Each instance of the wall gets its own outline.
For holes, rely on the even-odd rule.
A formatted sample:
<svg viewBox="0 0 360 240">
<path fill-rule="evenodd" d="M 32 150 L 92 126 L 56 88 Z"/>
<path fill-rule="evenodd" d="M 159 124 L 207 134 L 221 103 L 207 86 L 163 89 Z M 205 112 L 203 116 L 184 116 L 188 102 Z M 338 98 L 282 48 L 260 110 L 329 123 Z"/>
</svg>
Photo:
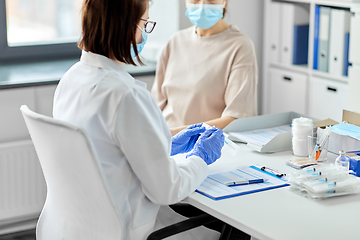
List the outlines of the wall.
<svg viewBox="0 0 360 240">
<path fill-rule="evenodd" d="M 263 113 L 262 112 L 261 104 L 262 100 L 262 94 L 261 96 L 262 89 L 261 68 L 262 70 L 263 40 L 263 20 L 264 0 L 228 0 L 227 12 L 225 20 L 230 24 L 233 24 L 237 26 L 253 40 L 256 49 L 259 67 L 259 90 L 258 88 L 259 96 L 258 102 L 259 106 L 259 114 Z M 191 23 L 185 15 L 186 7 L 185 0 L 180 0 L 180 30 L 191 26 Z"/>
<path fill-rule="evenodd" d="M 149 34 L 146 46 L 140 55 L 149 62 L 156 62 L 163 48 L 166 44 L 172 35 L 179 30 L 179 0 L 153 0 L 150 2 L 150 6 L 149 15 L 150 19 L 148 20 L 156 21 L 156 26 L 154 31 L 150 34 Z"/>
</svg>

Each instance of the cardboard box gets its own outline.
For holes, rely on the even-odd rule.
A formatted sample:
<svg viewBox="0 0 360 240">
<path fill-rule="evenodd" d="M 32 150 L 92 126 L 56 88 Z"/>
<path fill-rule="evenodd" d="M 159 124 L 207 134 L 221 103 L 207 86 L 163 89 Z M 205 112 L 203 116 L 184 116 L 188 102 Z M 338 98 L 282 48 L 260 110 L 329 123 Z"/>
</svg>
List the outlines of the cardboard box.
<svg viewBox="0 0 360 240">
<path fill-rule="evenodd" d="M 345 152 L 354 151 L 360 150 L 360 141 L 357 139 L 353 138 L 349 136 L 342 135 L 335 133 L 331 133 L 329 140 L 328 151 L 329 151 L 338 155 L 339 151 L 344 150 Z M 345 121 L 351 124 L 358 126 L 360 126 L 360 114 L 346 110 L 343 110 L 342 122 L 343 121 Z M 325 119 L 327 120 L 317 121 L 319 122 L 314 122 L 314 125 L 318 127 L 323 128 L 326 126 L 331 126 L 339 123 L 331 119 Z"/>
</svg>

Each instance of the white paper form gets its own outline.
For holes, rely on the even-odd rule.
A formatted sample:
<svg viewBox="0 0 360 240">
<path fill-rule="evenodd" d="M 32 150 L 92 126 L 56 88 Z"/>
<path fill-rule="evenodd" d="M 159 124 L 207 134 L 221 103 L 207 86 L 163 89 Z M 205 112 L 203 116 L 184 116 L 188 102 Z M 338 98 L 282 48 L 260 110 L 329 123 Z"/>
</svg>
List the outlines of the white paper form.
<svg viewBox="0 0 360 240">
<path fill-rule="evenodd" d="M 262 171 L 261 169 L 255 166 L 246 166 L 236 169 L 238 170 L 237 175 L 241 175 L 244 179 L 255 178 L 260 178 L 269 179 L 266 182 L 246 185 L 236 186 L 232 186 L 230 187 L 218 181 L 214 180 L 213 175 L 223 174 L 221 173 L 213 174 L 209 175 L 196 191 L 212 199 L 217 200 L 223 199 L 231 197 L 243 195 L 266 190 L 287 186 L 289 185 L 286 180 L 277 177 L 267 172 Z M 224 177 L 226 178 L 229 176 L 226 176 L 229 171 L 224 173 Z"/>
<path fill-rule="evenodd" d="M 264 179 L 266 182 L 267 178 L 260 178 L 253 174 L 242 171 L 244 170 L 238 169 L 234 169 L 234 170 L 216 173 L 210 175 L 207 177 L 218 182 L 225 185 L 229 185 L 229 183 L 233 183 L 234 186 L 237 182 L 247 182 L 253 180 Z"/>
<path fill-rule="evenodd" d="M 282 125 L 277 127 L 262 129 L 254 130 L 243 132 L 229 132 L 229 135 L 236 138 L 240 141 L 247 143 L 251 143 L 259 146 L 263 146 L 265 145 L 278 134 L 286 132 L 291 132 L 291 126 L 289 125 Z"/>
</svg>

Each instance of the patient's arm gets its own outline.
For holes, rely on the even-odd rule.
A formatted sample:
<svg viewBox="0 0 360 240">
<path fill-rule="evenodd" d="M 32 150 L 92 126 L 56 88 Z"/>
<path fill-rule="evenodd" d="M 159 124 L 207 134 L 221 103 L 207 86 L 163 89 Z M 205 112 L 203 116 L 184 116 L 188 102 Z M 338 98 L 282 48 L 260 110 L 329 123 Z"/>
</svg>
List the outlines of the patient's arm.
<svg viewBox="0 0 360 240">
<path fill-rule="evenodd" d="M 224 128 L 229 124 L 237 118 L 225 116 L 220 118 L 219 118 L 204 122 L 211 126 L 215 126 L 215 127 L 223 129 Z M 170 129 L 172 136 L 173 136 L 190 125 L 184 125 L 186 126 L 175 127 L 177 128 L 172 128 Z"/>
</svg>

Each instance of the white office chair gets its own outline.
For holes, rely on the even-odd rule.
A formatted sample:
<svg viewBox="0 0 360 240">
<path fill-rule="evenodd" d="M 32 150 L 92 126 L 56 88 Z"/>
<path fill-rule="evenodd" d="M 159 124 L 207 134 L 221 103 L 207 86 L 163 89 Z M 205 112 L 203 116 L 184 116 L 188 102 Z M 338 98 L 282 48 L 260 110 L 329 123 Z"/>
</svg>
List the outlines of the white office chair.
<svg viewBox="0 0 360 240">
<path fill-rule="evenodd" d="M 37 240 L 58 240 L 62 239 L 71 240 L 97 240 L 101 239 L 112 240 L 125 240 L 122 235 L 123 231 L 123 225 L 102 178 L 96 155 L 86 134 L 82 129 L 71 124 L 38 114 L 30 110 L 27 106 L 23 105 L 20 109 L 23 115 L 34 145 L 44 174 L 47 187 L 47 198 L 39 219 L 36 230 Z M 147 238 L 150 240 L 161 239 L 203 225 L 219 220 L 207 214 L 204 214 L 164 228 L 153 233 Z M 220 239 L 227 239 L 230 231 L 224 231 Z"/>
<path fill-rule="evenodd" d="M 37 225 L 37 240 L 84 239 L 90 240 L 95 239 L 122 239 L 122 223 L 112 202 L 102 178 L 93 148 L 85 133 L 79 128 L 67 123 L 55 120 L 51 118 L 33 112 L 26 106 L 21 106 L 21 110 L 33 142 L 45 177 L 47 188 L 47 197 Z"/>
</svg>

